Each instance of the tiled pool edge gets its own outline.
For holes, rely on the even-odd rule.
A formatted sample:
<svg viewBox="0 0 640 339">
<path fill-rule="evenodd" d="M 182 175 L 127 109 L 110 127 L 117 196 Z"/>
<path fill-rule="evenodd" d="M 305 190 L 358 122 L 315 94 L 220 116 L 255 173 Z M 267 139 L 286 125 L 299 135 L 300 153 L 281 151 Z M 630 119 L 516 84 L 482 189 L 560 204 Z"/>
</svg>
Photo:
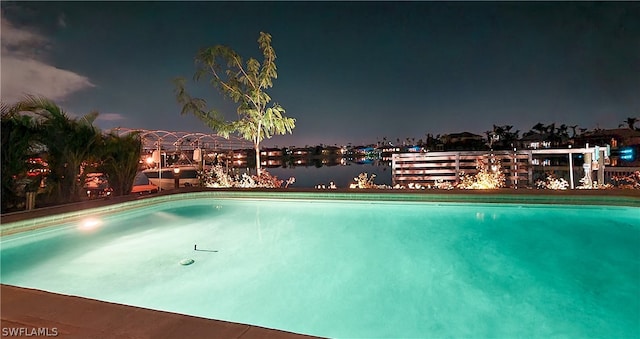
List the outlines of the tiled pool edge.
<svg viewBox="0 0 640 339">
<path fill-rule="evenodd" d="M 7 235 L 42 228 L 52 225 L 81 218 L 88 215 L 101 215 L 133 209 L 170 201 L 209 198 L 226 198 L 237 199 L 241 198 L 260 199 L 289 199 L 375 201 L 380 202 L 387 201 L 391 202 L 404 201 L 408 202 L 455 203 L 489 203 L 512 204 L 550 204 L 623 206 L 640 208 L 640 197 L 632 196 L 622 196 L 565 194 L 561 195 L 545 194 L 498 194 L 492 193 L 482 194 L 474 193 L 436 194 L 426 193 L 380 192 L 347 192 L 325 191 L 253 191 L 207 190 L 203 191 L 160 195 L 142 199 L 111 204 L 104 206 L 59 213 L 42 217 L 30 218 L 13 222 L 0 224 L 0 236 Z"/>
</svg>

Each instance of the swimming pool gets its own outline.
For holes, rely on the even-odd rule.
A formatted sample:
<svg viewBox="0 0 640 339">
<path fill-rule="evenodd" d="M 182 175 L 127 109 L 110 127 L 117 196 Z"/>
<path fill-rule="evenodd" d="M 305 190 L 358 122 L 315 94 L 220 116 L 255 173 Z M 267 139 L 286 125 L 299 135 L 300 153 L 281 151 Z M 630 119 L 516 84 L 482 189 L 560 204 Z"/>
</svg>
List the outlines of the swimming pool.
<svg viewBox="0 0 640 339">
<path fill-rule="evenodd" d="M 332 337 L 634 337 L 640 336 L 640 209 L 635 207 L 599 206 L 411 202 L 384 200 L 333 200 L 221 197 L 198 196 L 197 200 L 177 198 L 117 213 L 91 216 L 63 224 L 1 237 L 1 283 L 138 306 L 321 336 Z M 182 259 L 194 259 L 193 265 L 180 265 Z"/>
</svg>

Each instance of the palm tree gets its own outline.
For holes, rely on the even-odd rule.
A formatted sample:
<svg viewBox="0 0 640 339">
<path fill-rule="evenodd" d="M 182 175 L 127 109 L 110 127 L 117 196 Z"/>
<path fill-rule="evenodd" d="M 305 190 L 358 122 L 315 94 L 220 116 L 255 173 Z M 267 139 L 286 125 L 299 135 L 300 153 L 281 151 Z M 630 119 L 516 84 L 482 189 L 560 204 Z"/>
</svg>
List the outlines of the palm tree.
<svg viewBox="0 0 640 339">
<path fill-rule="evenodd" d="M 506 125 L 498 126 L 494 124 L 492 131 L 487 131 L 487 136 L 489 139 L 490 147 L 494 148 L 494 141 L 496 149 L 500 149 L 511 148 L 517 139 L 520 131 L 510 132 L 513 127 L 512 125 Z"/>
<path fill-rule="evenodd" d="M 537 124 L 532 127 L 532 131 L 534 131 L 538 133 L 539 134 L 541 134 L 547 131 L 547 126 L 539 122 Z"/>
<path fill-rule="evenodd" d="M 562 145 L 568 142 L 569 137 L 568 130 L 568 126 L 565 124 L 561 124 L 561 126 L 557 128 L 557 129 L 556 133 L 560 143 L 560 145 Z"/>
<path fill-rule="evenodd" d="M 629 129 L 635 129 L 635 125 L 637 121 L 638 123 L 638 118 L 633 117 L 629 117 L 624 121 L 623 122 L 627 124 Z"/>
<path fill-rule="evenodd" d="M 6 212 L 11 206 L 17 206 L 22 199 L 18 194 L 19 189 L 17 181 L 26 177 L 26 173 L 29 168 L 27 161 L 36 151 L 37 145 L 35 123 L 31 116 L 20 114 L 19 106 L 15 105 L 8 106 L 3 104 L 1 110 L 1 171 L 1 208 L 2 212 Z M 41 178 L 34 178 L 33 180 L 35 184 Z"/>
<path fill-rule="evenodd" d="M 72 119 L 55 103 L 45 98 L 30 96 L 17 104 L 21 111 L 33 112 L 39 118 L 37 127 L 38 139 L 45 147 L 50 171 L 47 178 L 47 186 L 54 201 L 59 203 L 79 201 L 82 187 L 84 182 L 84 173 L 81 175 L 81 167 L 84 161 L 90 158 L 95 150 L 100 137 L 100 132 L 92 124 L 99 113 L 93 112 L 77 119 Z"/>
<path fill-rule="evenodd" d="M 572 133 L 571 138 L 575 138 L 577 134 L 576 129 L 579 126 L 577 125 L 570 125 L 572 126 L 567 126 L 572 129 Z"/>
<path fill-rule="evenodd" d="M 560 126 L 556 128 L 556 133 L 561 136 L 565 136 L 568 137 L 568 126 L 565 124 L 561 124 Z"/>
<path fill-rule="evenodd" d="M 555 134 L 556 129 L 555 126 L 555 122 L 551 124 L 546 126 L 546 132 L 552 135 Z"/>
<path fill-rule="evenodd" d="M 528 132 L 524 133 L 524 136 L 527 136 L 537 134 L 542 134 L 546 132 L 547 130 L 547 126 L 539 122 L 533 126 Z"/>
<path fill-rule="evenodd" d="M 546 131 L 547 135 L 546 140 L 550 142 L 553 146 L 557 146 L 562 142 L 562 138 L 560 134 L 558 133 L 560 129 L 555 127 L 555 122 L 551 124 L 546 126 Z"/>
<path fill-rule="evenodd" d="M 142 143 L 138 133 L 133 133 L 122 136 L 112 133 L 102 136 L 101 149 L 98 153 L 100 160 L 100 164 L 97 169 L 106 175 L 110 186 L 113 190 L 113 196 L 125 195 L 130 193 L 139 167 L 139 162 L 142 150 Z"/>
<path fill-rule="evenodd" d="M 489 130 L 485 131 L 485 133 L 487 139 L 487 143 L 488 143 L 490 148 L 494 147 L 493 146 L 494 138 L 494 132 Z"/>
</svg>

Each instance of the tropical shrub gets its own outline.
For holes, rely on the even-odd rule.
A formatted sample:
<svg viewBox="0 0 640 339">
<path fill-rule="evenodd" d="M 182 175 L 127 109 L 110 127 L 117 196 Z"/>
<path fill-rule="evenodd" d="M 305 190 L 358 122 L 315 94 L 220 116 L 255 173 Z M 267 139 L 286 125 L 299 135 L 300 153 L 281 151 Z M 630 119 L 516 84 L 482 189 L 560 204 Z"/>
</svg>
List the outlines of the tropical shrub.
<svg viewBox="0 0 640 339">
<path fill-rule="evenodd" d="M 228 174 L 220 164 L 216 164 L 215 166 L 211 167 L 210 171 L 204 173 L 204 186 L 212 188 L 226 188 L 233 187 L 235 183 L 234 179 Z"/>
<path fill-rule="evenodd" d="M 569 183 L 563 178 L 556 178 L 554 174 L 548 174 L 547 178 L 543 181 L 544 180 L 538 180 L 536 183 L 536 187 L 539 189 L 566 190 L 569 186 Z"/>
<path fill-rule="evenodd" d="M 350 184 L 349 188 L 352 189 L 392 189 L 393 187 L 382 184 L 379 185 L 374 183 L 375 173 L 370 176 L 365 172 L 364 173 L 360 173 L 358 177 L 354 178 L 355 183 Z"/>
<path fill-rule="evenodd" d="M 624 176 L 612 176 L 612 182 L 613 186 L 617 188 L 628 189 L 640 189 L 640 171 L 636 171 L 630 175 Z"/>
<path fill-rule="evenodd" d="M 81 197 L 86 172 L 82 171 L 82 164 L 94 156 L 101 137 L 99 130 L 93 126 L 93 122 L 98 115 L 97 111 L 78 118 L 72 118 L 67 115 L 62 108 L 50 100 L 41 97 L 27 96 L 25 99 L 15 104 L 12 108 L 19 112 L 28 112 L 36 117 L 35 138 L 46 154 L 46 159 L 49 169 L 46 180 L 47 203 L 55 204 L 79 201 Z"/>
<path fill-rule="evenodd" d="M 26 188 L 31 187 L 40 182 L 42 176 L 32 177 L 28 177 L 26 172 L 30 169 L 29 158 L 34 155 L 37 144 L 36 140 L 35 123 L 30 116 L 21 115 L 13 107 L 2 105 L 1 130 L 1 167 L 0 171 L 1 177 L 1 209 L 3 213 L 10 209 L 14 209 L 24 202 L 24 192 Z"/>
<path fill-rule="evenodd" d="M 434 188 L 439 189 L 443 189 L 450 190 L 454 188 L 454 186 L 451 182 L 442 180 L 443 179 L 439 179 L 434 181 Z"/>
<path fill-rule="evenodd" d="M 377 186 L 374 182 L 375 174 L 371 174 L 371 176 L 368 176 L 368 173 L 364 172 L 359 174 L 358 177 L 354 178 L 355 183 L 350 185 L 350 188 L 366 189 L 370 189 L 378 187 Z"/>
<path fill-rule="evenodd" d="M 112 133 L 103 136 L 98 152 L 99 160 L 98 170 L 106 175 L 109 185 L 113 190 L 113 196 L 128 195 L 131 191 L 138 171 L 141 154 L 142 142 L 137 133 L 120 136 Z"/>
<path fill-rule="evenodd" d="M 266 170 L 261 170 L 259 175 L 251 175 L 244 173 L 240 176 L 236 175 L 234 178 L 226 172 L 222 166 L 218 164 L 212 167 L 210 171 L 204 175 L 205 186 L 213 188 L 228 188 L 232 187 L 247 188 L 281 188 L 285 183 L 285 188 L 295 182 L 295 178 L 291 177 L 285 181 L 277 178 L 277 176 L 272 175 Z"/>
<path fill-rule="evenodd" d="M 461 173 L 461 180 L 457 187 L 463 189 L 495 189 L 504 187 L 505 183 L 505 177 L 502 171 L 500 160 L 493 157 L 492 156 L 486 164 L 481 158 L 477 160 L 476 164 L 477 174 L 471 175 Z"/>
</svg>

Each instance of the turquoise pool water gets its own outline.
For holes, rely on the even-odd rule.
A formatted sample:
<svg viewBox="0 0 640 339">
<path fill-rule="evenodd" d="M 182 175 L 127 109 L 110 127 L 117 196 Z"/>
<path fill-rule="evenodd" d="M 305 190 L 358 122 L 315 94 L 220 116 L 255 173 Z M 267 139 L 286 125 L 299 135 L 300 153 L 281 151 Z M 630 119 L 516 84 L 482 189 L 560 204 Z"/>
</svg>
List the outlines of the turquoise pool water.
<svg viewBox="0 0 640 339">
<path fill-rule="evenodd" d="M 640 337 L 640 209 L 631 207 L 379 202 L 206 198 L 195 200 L 169 202 L 107 216 L 1 237 L 1 283 L 126 304 L 327 337 L 469 337 L 473 338 L 538 337 Z M 192 266 L 179 265 L 182 259 L 194 259 Z"/>
</svg>

